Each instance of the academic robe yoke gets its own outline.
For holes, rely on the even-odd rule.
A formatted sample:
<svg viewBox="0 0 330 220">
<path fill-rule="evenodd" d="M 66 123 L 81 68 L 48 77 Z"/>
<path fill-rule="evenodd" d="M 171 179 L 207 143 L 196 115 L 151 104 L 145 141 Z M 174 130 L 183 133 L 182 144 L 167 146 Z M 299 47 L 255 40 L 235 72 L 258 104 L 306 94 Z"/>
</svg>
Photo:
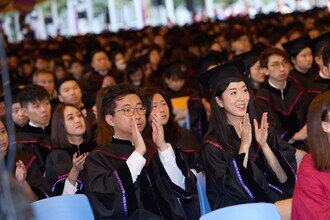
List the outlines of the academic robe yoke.
<svg viewBox="0 0 330 220">
<path fill-rule="evenodd" d="M 85 153 L 92 151 L 96 145 L 94 141 L 85 141 L 80 146 L 72 145 L 72 147 L 64 148 L 54 148 L 48 156 L 46 161 L 45 172 L 45 178 L 52 187 L 52 191 L 54 195 L 62 195 L 66 179 L 70 172 L 73 166 L 72 162 L 72 158 L 75 152 L 79 156 Z M 78 185 L 77 187 L 78 189 L 76 193 L 77 194 L 85 193 L 83 181 L 83 174 L 81 171 L 77 180 Z"/>
<path fill-rule="evenodd" d="M 268 112 L 268 116 L 269 122 L 275 129 L 280 135 L 283 139 L 287 141 L 291 139 L 293 135 L 301 129 L 307 122 L 307 115 L 309 106 L 313 98 L 311 94 L 306 93 L 305 90 L 293 81 L 287 81 L 287 85 L 283 92 L 283 98 L 280 90 L 273 88 L 268 82 L 258 91 L 254 97 L 254 103 L 257 111 L 260 116 L 264 112 Z M 305 143 L 301 143 L 302 147 L 306 146 Z"/>
<path fill-rule="evenodd" d="M 32 155 L 36 156 L 36 162 L 40 169 L 43 174 L 45 167 L 46 159 L 48 155 L 51 151 L 53 147 L 51 142 L 50 135 L 50 125 L 47 126 L 44 131 L 42 128 L 37 128 L 33 127 L 28 124 L 27 125 L 23 127 L 21 131 L 16 134 L 16 147 L 18 151 L 21 151 L 32 154 Z"/>
<path fill-rule="evenodd" d="M 25 166 L 27 172 L 26 176 L 26 180 L 30 187 L 37 197 L 39 199 L 43 199 L 48 197 L 52 195 L 50 188 L 50 187 L 46 182 L 36 162 L 36 156 L 23 152 L 19 151 L 16 151 L 15 158 L 15 162 L 17 162 L 21 160 Z M 15 175 L 16 166 L 13 166 L 13 174 Z M 5 156 L 5 161 L 8 161 L 8 152 Z"/>
<path fill-rule="evenodd" d="M 232 205 L 255 202 L 274 202 L 283 199 L 292 197 L 295 180 L 296 161 L 295 158 L 295 149 L 272 133 L 268 135 L 267 142 L 275 155 L 288 178 L 285 183 L 280 183 L 271 169 L 261 149 L 257 147 L 250 146 L 248 164 L 247 168 L 243 167 L 244 154 L 240 154 L 228 152 L 217 142 L 215 136 L 211 135 L 206 138 L 202 146 L 201 153 L 202 162 L 204 166 L 206 178 L 206 188 L 207 194 L 212 210 Z M 241 143 L 237 135 L 233 143 L 237 148 L 237 152 Z M 236 133 L 232 126 L 231 131 Z"/>
<path fill-rule="evenodd" d="M 86 193 L 91 203 L 96 219 L 127 219 L 140 209 L 145 209 L 165 219 L 187 219 L 184 210 L 180 204 L 179 200 L 184 201 L 191 198 L 195 189 L 194 182 L 190 172 L 183 160 L 177 157 L 178 165 L 182 172 L 186 177 L 186 190 L 182 189 L 171 182 L 168 176 L 164 175 L 164 169 L 161 165 L 156 148 L 148 146 L 148 150 L 145 156 L 147 161 L 145 166 L 135 182 L 133 183 L 130 171 L 126 163 L 126 161 L 135 149 L 129 141 L 120 140 L 113 138 L 112 143 L 98 148 L 91 153 L 85 161 L 84 172 L 84 180 L 86 189 Z"/>
</svg>

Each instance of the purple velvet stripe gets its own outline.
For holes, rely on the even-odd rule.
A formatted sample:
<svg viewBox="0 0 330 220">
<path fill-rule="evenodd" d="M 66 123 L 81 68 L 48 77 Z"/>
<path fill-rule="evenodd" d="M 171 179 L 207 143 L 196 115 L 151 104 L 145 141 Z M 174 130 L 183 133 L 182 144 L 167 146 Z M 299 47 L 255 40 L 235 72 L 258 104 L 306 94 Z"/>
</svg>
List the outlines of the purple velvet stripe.
<svg viewBox="0 0 330 220">
<path fill-rule="evenodd" d="M 297 181 L 297 174 L 293 169 L 292 167 L 287 160 L 280 151 L 278 151 L 281 155 L 287 164 L 295 175 L 295 181 Z"/>
<path fill-rule="evenodd" d="M 59 179 L 54 183 L 52 188 L 52 192 L 54 192 L 55 188 L 56 185 L 60 182 L 61 182 L 67 178 L 66 176 L 64 177 L 63 177 Z"/>
<path fill-rule="evenodd" d="M 282 190 L 275 186 L 269 183 L 268 182 L 268 186 L 274 189 L 282 194 L 284 194 Z"/>
<path fill-rule="evenodd" d="M 116 180 L 118 184 L 122 194 L 122 199 L 124 215 L 125 216 L 127 217 L 128 215 L 128 210 L 127 206 L 126 193 L 124 187 L 120 178 L 117 172 L 118 171 L 114 171 L 114 173 L 113 173 Z"/>
<path fill-rule="evenodd" d="M 233 160 L 233 164 L 235 169 L 235 171 L 238 177 L 239 181 L 249 196 L 251 201 L 251 202 L 255 201 L 255 199 L 253 195 L 249 189 L 248 188 L 243 181 L 241 176 L 236 162 L 234 158 Z"/>
<path fill-rule="evenodd" d="M 288 132 L 289 131 L 284 131 L 286 132 L 283 132 L 280 136 L 281 139 L 283 139 Z"/>
<path fill-rule="evenodd" d="M 63 181 L 67 179 L 67 176 L 63 177 L 59 179 L 53 184 L 52 188 L 52 192 L 54 192 L 55 188 L 58 183 Z M 77 183 L 80 184 L 79 190 L 81 191 L 83 187 L 83 181 L 79 179 L 77 179 Z"/>
</svg>

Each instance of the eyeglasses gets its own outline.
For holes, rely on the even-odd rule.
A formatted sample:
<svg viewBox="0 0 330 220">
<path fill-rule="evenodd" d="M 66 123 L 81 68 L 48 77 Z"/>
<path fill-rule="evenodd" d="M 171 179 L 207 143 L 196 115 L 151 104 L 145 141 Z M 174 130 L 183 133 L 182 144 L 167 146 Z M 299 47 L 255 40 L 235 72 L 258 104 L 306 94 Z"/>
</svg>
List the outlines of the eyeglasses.
<svg viewBox="0 0 330 220">
<path fill-rule="evenodd" d="M 145 115 L 146 113 L 146 108 L 142 106 L 134 108 L 132 107 L 128 107 L 121 109 L 118 110 L 113 112 L 112 114 L 122 111 L 123 111 L 125 116 L 130 117 L 134 115 L 134 112 L 137 112 L 138 115 Z"/>
<path fill-rule="evenodd" d="M 287 67 L 289 63 L 287 60 L 283 60 L 282 62 L 275 62 L 272 64 L 268 66 L 270 66 L 276 69 L 278 69 L 282 66 L 283 67 Z"/>
</svg>

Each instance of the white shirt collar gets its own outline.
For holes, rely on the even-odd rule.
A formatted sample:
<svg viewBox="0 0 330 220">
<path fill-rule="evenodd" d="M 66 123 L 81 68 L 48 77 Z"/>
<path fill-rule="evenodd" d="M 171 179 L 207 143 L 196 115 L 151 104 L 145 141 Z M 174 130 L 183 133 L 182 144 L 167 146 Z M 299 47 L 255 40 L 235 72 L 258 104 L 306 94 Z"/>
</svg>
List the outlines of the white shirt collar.
<svg viewBox="0 0 330 220">
<path fill-rule="evenodd" d="M 268 83 L 274 88 L 280 90 L 281 90 L 285 89 L 287 85 L 287 81 L 285 81 L 285 85 L 283 89 L 278 88 L 278 87 L 271 83 L 269 79 L 268 78 Z"/>
<path fill-rule="evenodd" d="M 45 127 L 41 127 L 35 124 L 31 121 L 29 121 L 29 125 L 33 127 L 40 128 L 44 129 L 44 128 L 48 126 L 48 123 Z"/>
</svg>

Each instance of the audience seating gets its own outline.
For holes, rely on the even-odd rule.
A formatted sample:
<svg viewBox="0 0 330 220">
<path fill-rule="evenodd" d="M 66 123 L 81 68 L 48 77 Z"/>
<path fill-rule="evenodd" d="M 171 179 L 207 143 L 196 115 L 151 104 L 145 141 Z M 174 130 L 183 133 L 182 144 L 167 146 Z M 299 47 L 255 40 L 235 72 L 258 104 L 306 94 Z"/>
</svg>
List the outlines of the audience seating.
<svg viewBox="0 0 330 220">
<path fill-rule="evenodd" d="M 206 183 L 205 176 L 204 172 L 199 172 L 197 175 L 197 188 L 199 201 L 200 207 L 201 215 L 207 214 L 207 213 L 211 212 L 211 210 L 209 202 L 207 198 L 206 191 Z"/>
<path fill-rule="evenodd" d="M 268 203 L 246 203 L 248 204 L 243 204 L 231 206 L 219 209 L 211 212 L 201 217 L 200 220 L 243 220 L 241 219 L 248 220 L 281 220 L 280 215 L 277 209 L 274 204 Z"/>
<path fill-rule="evenodd" d="M 35 220 L 58 220 L 62 219 L 62 220 L 66 219 L 75 220 L 93 220 L 94 218 L 91 206 L 86 196 L 81 194 L 75 195 L 63 195 L 49 198 L 37 201 L 31 204 L 35 215 Z"/>
</svg>

